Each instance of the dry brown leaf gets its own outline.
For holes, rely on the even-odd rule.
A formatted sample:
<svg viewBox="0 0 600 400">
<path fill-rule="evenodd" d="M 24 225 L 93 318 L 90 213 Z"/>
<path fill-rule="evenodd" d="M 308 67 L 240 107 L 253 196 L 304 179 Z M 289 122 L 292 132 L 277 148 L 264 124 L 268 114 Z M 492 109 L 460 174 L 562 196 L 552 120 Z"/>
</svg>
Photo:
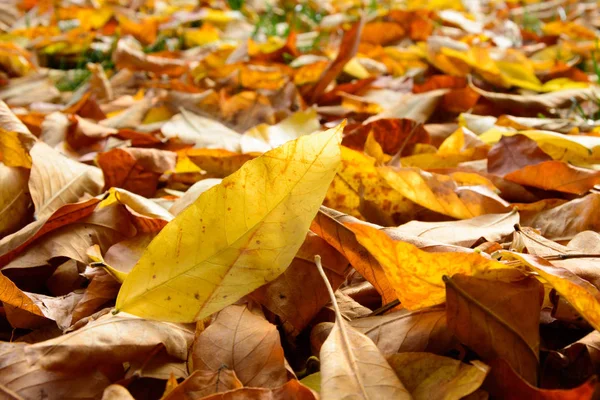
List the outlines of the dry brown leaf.
<svg viewBox="0 0 600 400">
<path fill-rule="evenodd" d="M 571 240 L 577 233 L 588 230 L 600 231 L 600 214 L 596 212 L 600 207 L 600 193 L 591 193 L 581 198 L 578 198 L 552 208 L 539 212 L 521 212 L 521 224 L 525 226 L 530 226 L 539 230 L 544 237 L 551 240 Z"/>
<path fill-rule="evenodd" d="M 136 230 L 129 220 L 128 213 L 121 204 L 114 204 L 95 211 L 88 216 L 69 225 L 63 226 L 36 240 L 34 246 L 30 246 L 22 253 L 8 263 L 4 268 L 10 269 L 17 268 L 25 268 L 46 265 L 49 260 L 56 257 L 66 257 L 87 264 L 88 258 L 86 252 L 88 248 L 95 244 L 99 245 L 102 251 L 106 251 L 111 245 L 135 234 Z"/>
<path fill-rule="evenodd" d="M 107 375 L 106 371 L 100 370 L 60 371 L 52 371 L 45 369 L 40 365 L 30 363 L 26 355 L 26 349 L 30 346 L 22 343 L 0 343 L 0 368 L 2 372 L 0 376 L 0 384 L 9 390 L 26 399 L 43 397 L 48 400 L 79 399 L 87 399 L 100 397 L 103 391 L 111 382 L 111 373 Z"/>
<path fill-rule="evenodd" d="M 196 340 L 192 354 L 192 362 L 194 371 L 202 371 L 217 372 L 224 367 L 232 370 L 239 379 L 245 386 L 275 388 L 284 384 L 288 379 L 284 356 L 276 326 L 265 320 L 260 311 L 251 310 L 248 305 L 231 305 L 219 312 L 214 321 Z"/>
<path fill-rule="evenodd" d="M 194 371 L 191 375 L 182 382 L 167 395 L 162 398 L 162 400 L 193 400 L 203 398 L 219 392 L 227 392 L 233 390 L 242 388 L 243 385 L 236 376 L 234 371 L 226 368 L 222 368 L 216 371 L 200 370 Z"/>
<path fill-rule="evenodd" d="M 320 264 L 320 258 L 316 257 L 316 262 L 323 278 L 326 282 L 336 313 L 336 321 L 330 334 L 321 347 L 320 351 L 321 369 L 321 396 L 323 400 L 351 397 L 366 399 L 374 397 L 401 399 L 411 399 L 410 395 L 395 374 L 379 350 L 371 339 L 355 330 L 344 321 L 340 312 L 332 289 Z M 376 380 L 372 380 L 372 376 L 378 376 Z"/>
<path fill-rule="evenodd" d="M 396 228 L 387 228 L 386 233 L 392 231 L 401 237 L 404 235 L 410 235 L 454 245 L 467 247 L 471 247 L 482 239 L 489 241 L 498 241 L 500 242 L 514 232 L 514 225 L 519 222 L 519 214 L 515 211 L 503 214 L 488 214 L 472 218 L 459 221 L 435 222 L 430 222 L 412 221 L 400 226 Z"/>
<path fill-rule="evenodd" d="M 97 161 L 104 174 L 105 182 L 105 190 L 114 187 L 122 188 L 136 194 L 146 197 L 153 197 L 157 187 L 159 178 L 164 172 L 175 168 L 177 155 L 173 152 L 157 150 L 158 149 L 145 149 L 130 148 L 126 149 L 113 149 L 109 151 L 98 155 Z"/>
<path fill-rule="evenodd" d="M 519 281 L 511 282 L 488 280 L 458 274 L 451 278 L 445 277 L 447 296 L 447 311 L 448 325 L 460 341 L 468 346 L 485 360 L 493 360 L 497 358 L 505 358 L 525 380 L 533 384 L 537 383 L 540 339 L 539 332 L 539 318 L 543 297 L 543 286 L 534 278 L 526 278 Z"/>
<path fill-rule="evenodd" d="M 104 183 L 101 170 L 67 158 L 40 141 L 31 148 L 32 165 L 29 183 L 29 188 L 35 208 L 35 215 L 37 219 L 43 219 L 50 216 L 63 205 L 78 202 L 83 195 L 97 196 L 101 191 Z"/>
<path fill-rule="evenodd" d="M 66 204 L 58 209 L 47 218 L 36 221 L 29 224 L 13 234 L 6 236 L 0 240 L 0 266 L 3 266 L 13 259 L 31 243 L 38 238 L 54 230 L 86 217 L 93 212 L 100 200 L 94 198 L 77 203 L 70 204 Z"/>
<path fill-rule="evenodd" d="M 428 353 L 401 353 L 391 355 L 387 360 L 411 394 L 414 400 L 426 400 L 437 398 L 448 400 L 458 400 L 467 396 L 476 391 L 483 383 L 490 369 L 487 365 L 479 361 L 473 361 L 471 365 L 463 363 L 457 360 Z"/>
<path fill-rule="evenodd" d="M 512 136 L 503 136 L 490 150 L 488 154 L 487 172 L 503 176 L 516 170 L 543 162 L 552 160 L 552 158 L 548 155 L 539 147 L 535 141 L 524 135 L 516 135 Z"/>
<path fill-rule="evenodd" d="M 250 296 L 255 300 L 280 317 L 286 331 L 295 335 L 299 334 L 311 321 L 314 317 L 329 301 L 329 296 L 319 273 L 312 260 L 315 254 L 321 255 L 328 278 L 333 288 L 337 289 L 343 282 L 349 266 L 347 260 L 321 237 L 310 232 L 290 265 L 283 274 L 273 281 L 254 291 Z"/>
<path fill-rule="evenodd" d="M 277 399 L 294 400 L 316 400 L 317 396 L 308 388 L 296 380 L 290 380 L 289 382 L 279 387 L 271 389 L 263 388 L 257 388 L 247 387 L 236 389 L 222 393 L 217 393 L 203 398 L 203 400 L 245 400 L 249 399 L 256 400 L 273 400 Z M 181 399 L 187 400 L 185 397 Z"/>
<path fill-rule="evenodd" d="M 402 309 L 385 315 L 360 318 L 349 323 L 353 328 L 367 336 L 374 342 L 384 355 L 407 352 L 417 352 L 426 351 L 438 354 L 444 354 L 457 345 L 456 340 L 448 328 L 446 321 L 446 312 L 444 307 L 437 306 L 413 311 Z"/>
<path fill-rule="evenodd" d="M 71 323 L 73 324 L 84 318 L 89 316 L 96 312 L 106 303 L 113 300 L 116 296 L 120 287 L 120 283 L 115 280 L 108 272 L 100 268 L 91 268 L 89 266 L 83 274 L 90 282 L 85 291 L 82 297 L 77 303 L 73 311 Z"/>
<path fill-rule="evenodd" d="M 117 316 L 108 314 L 90 323 L 79 329 L 54 339 L 27 346 L 24 351 L 31 365 L 40 367 L 50 371 L 77 372 L 92 371 L 103 366 L 146 359 L 149 353 L 158 346 L 164 346 L 168 354 L 180 360 L 186 360 L 193 337 L 193 329 L 189 326 L 146 320 L 124 314 Z"/>
</svg>

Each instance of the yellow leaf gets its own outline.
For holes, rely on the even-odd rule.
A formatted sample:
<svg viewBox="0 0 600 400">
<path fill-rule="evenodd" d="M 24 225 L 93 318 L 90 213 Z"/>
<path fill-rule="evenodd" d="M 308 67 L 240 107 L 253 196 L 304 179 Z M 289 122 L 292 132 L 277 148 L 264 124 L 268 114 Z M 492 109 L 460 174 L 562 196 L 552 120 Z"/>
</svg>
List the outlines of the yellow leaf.
<svg viewBox="0 0 600 400">
<path fill-rule="evenodd" d="M 378 171 L 388 184 L 402 195 L 414 202 L 433 211 L 459 219 L 471 218 L 485 214 L 507 212 L 508 204 L 487 187 L 483 186 L 460 187 L 454 179 L 445 175 L 431 173 L 414 168 L 404 168 L 394 169 L 387 167 L 379 167 Z"/>
<path fill-rule="evenodd" d="M 359 211 L 361 200 L 370 202 L 383 213 L 390 216 L 397 214 L 407 215 L 415 212 L 415 205 L 387 184 L 379 175 L 376 168 L 374 159 L 360 152 L 342 146 L 341 150 L 342 160 L 342 165 L 327 194 L 325 205 L 336 210 L 361 218 L 363 217 Z"/>
<path fill-rule="evenodd" d="M 354 57 L 344 66 L 343 70 L 346 74 L 350 75 L 355 78 L 360 79 L 367 79 L 370 75 L 366 68 L 362 66 L 356 57 Z"/>
<path fill-rule="evenodd" d="M 547 282 L 577 310 L 596 330 L 600 330 L 600 291 L 588 281 L 584 279 L 567 269 L 553 265 L 542 257 L 530 254 L 524 254 L 507 251 L 501 251 L 498 253 L 507 259 L 515 259 L 524 263 L 527 267 L 537 274 Z"/>
<path fill-rule="evenodd" d="M 202 25 L 202 27 L 197 29 L 192 28 L 184 30 L 184 37 L 185 45 L 188 47 L 202 46 L 215 41 L 219 40 L 219 31 L 212 25 L 207 23 Z"/>
<path fill-rule="evenodd" d="M 299 138 L 246 163 L 243 167 L 203 194 L 173 220 L 155 237 L 125 281 L 119 293 L 116 304 L 116 309 L 149 318 L 180 322 L 188 322 L 200 320 L 216 312 L 278 276 L 286 269 L 304 240 L 311 221 L 316 213 L 340 163 L 339 141 L 343 126 L 328 131 Z"/>
<path fill-rule="evenodd" d="M 474 253 L 447 252 L 435 253 L 428 253 L 407 242 L 395 241 L 384 232 L 378 229 L 362 224 L 348 224 L 347 226 L 354 232 L 359 243 L 371 253 L 383 268 L 386 276 L 394 288 L 402 304 L 409 310 L 418 309 L 439 304 L 445 301 L 445 286 L 442 280 L 443 275 L 451 276 L 460 273 L 472 276 L 485 275 L 489 270 L 506 269 L 506 265 Z"/>
</svg>

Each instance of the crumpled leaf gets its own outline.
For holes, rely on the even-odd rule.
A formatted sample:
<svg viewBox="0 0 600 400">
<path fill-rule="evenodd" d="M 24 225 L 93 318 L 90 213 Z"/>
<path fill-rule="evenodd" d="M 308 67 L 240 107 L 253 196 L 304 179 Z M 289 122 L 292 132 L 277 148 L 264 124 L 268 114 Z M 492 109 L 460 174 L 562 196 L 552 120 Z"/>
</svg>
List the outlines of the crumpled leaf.
<svg viewBox="0 0 600 400">
<path fill-rule="evenodd" d="M 283 385 L 288 379 L 283 350 L 281 346 L 277 327 L 266 321 L 260 310 L 254 310 L 247 305 L 230 305 L 218 313 L 212 324 L 197 337 L 192 352 L 192 364 L 195 371 L 218 373 L 224 366 L 233 371 L 244 386 L 274 388 Z"/>
<path fill-rule="evenodd" d="M 442 398 L 448 400 L 458 400 L 476 391 L 482 384 L 490 369 L 487 365 L 479 361 L 473 361 L 471 365 L 463 363 L 457 360 L 428 353 L 402 353 L 390 355 L 387 360 L 415 400 L 426 400 L 434 398 Z"/>
<path fill-rule="evenodd" d="M 447 311 L 448 325 L 460 341 L 468 346 L 486 361 L 504 357 L 525 380 L 533 384 L 537 383 L 540 341 L 539 330 L 539 318 L 543 297 L 543 287 L 535 278 L 528 278 L 510 282 L 482 279 L 460 274 L 444 278 L 447 294 Z"/>
<path fill-rule="evenodd" d="M 221 183 L 201 195 L 195 203 L 184 210 L 157 235 L 124 283 L 117 299 L 117 309 L 155 318 L 173 321 L 191 321 L 201 319 L 236 301 L 244 295 L 279 276 L 289 264 L 303 240 L 312 219 L 339 164 L 339 128 L 322 133 L 302 137 L 249 162 Z M 194 255 L 183 249 L 189 246 L 199 249 Z M 223 207 L 224 216 L 213 212 L 216 206 Z M 261 246 L 262 240 L 268 239 L 268 248 Z M 169 269 L 164 268 L 160 258 L 170 265 Z M 297 210 L 290 221 L 289 210 Z M 191 243 L 203 242 L 201 249 Z"/>
<path fill-rule="evenodd" d="M 506 268 L 503 264 L 474 253 L 430 253 L 420 250 L 413 245 L 402 241 L 395 241 L 383 232 L 370 226 L 358 224 L 351 224 L 347 226 L 354 232 L 359 243 L 365 247 L 380 264 L 403 306 L 412 310 L 443 303 L 446 297 L 442 276 L 460 273 L 471 275 L 481 275 L 492 274 L 494 270 Z"/>
</svg>

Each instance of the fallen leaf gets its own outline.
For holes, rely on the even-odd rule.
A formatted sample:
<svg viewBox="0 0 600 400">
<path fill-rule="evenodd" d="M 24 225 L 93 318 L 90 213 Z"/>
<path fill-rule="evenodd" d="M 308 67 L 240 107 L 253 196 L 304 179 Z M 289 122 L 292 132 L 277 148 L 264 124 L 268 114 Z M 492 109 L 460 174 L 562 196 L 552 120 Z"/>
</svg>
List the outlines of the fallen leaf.
<svg viewBox="0 0 600 400">
<path fill-rule="evenodd" d="M 10 235 L 3 237 L 0 241 L 0 266 L 4 265 L 13 259 L 31 243 L 36 239 L 47 233 L 78 220 L 86 217 L 93 212 L 100 200 L 94 198 L 77 203 L 66 204 L 58 209 L 45 219 L 40 219 L 27 225 L 20 230 Z"/>
<path fill-rule="evenodd" d="M 254 291 L 250 296 L 269 310 L 280 317 L 286 331 L 296 335 L 300 333 L 329 301 L 329 296 L 319 273 L 312 260 L 315 254 L 321 255 L 331 285 L 336 289 L 343 283 L 349 265 L 347 260 L 323 239 L 310 231 L 304 242 L 290 265 L 283 274 L 271 282 Z"/>
<path fill-rule="evenodd" d="M 489 361 L 492 371 L 485 383 L 484 387 L 491 395 L 503 398 L 509 400 L 514 400 L 526 398 L 534 400 L 581 400 L 593 398 L 595 379 L 590 380 L 575 388 L 562 390 L 550 389 L 540 389 L 527 382 L 517 374 L 506 361 L 501 359 Z"/>
<path fill-rule="evenodd" d="M 312 223 L 311 230 L 322 238 L 344 256 L 359 273 L 372 284 L 382 297 L 383 303 L 388 303 L 397 299 L 395 292 L 391 285 L 382 268 L 374 257 L 363 246 L 359 244 L 355 235 L 344 223 L 341 219 L 345 215 L 322 206 Z"/>
<path fill-rule="evenodd" d="M 460 273 L 471 275 L 480 275 L 493 274 L 493 270 L 506 268 L 503 264 L 474 253 L 430 253 L 420 250 L 412 244 L 406 242 L 393 240 L 385 233 L 372 227 L 360 224 L 351 224 L 347 226 L 354 232 L 359 243 L 366 248 L 379 263 L 383 269 L 387 278 L 394 289 L 402 305 L 408 309 L 412 310 L 443 303 L 446 296 L 442 276 Z"/>
<path fill-rule="evenodd" d="M 195 371 L 218 373 L 224 366 L 234 372 L 244 386 L 274 388 L 283 385 L 288 379 L 283 350 L 281 346 L 277 328 L 266 320 L 260 311 L 255 311 L 247 305 L 230 305 L 219 312 L 212 324 L 197 337 L 192 352 L 192 364 Z"/>
<path fill-rule="evenodd" d="M 280 387 L 271 389 L 246 387 L 233 390 L 221 393 L 217 393 L 209 396 L 203 397 L 203 400 L 238 400 L 253 399 L 260 400 L 283 399 L 314 400 L 318 397 L 308 388 L 300 383 L 296 380 L 291 380 Z"/>
<path fill-rule="evenodd" d="M 600 231 L 600 219 L 598 213 L 593 212 L 600 206 L 600 194 L 596 193 L 591 193 L 583 197 L 575 199 L 540 212 L 521 212 L 521 224 L 525 226 L 530 226 L 538 229 L 545 238 L 552 240 L 571 240 L 577 233 L 588 230 Z"/>
<path fill-rule="evenodd" d="M 490 369 L 487 365 L 479 361 L 473 361 L 471 365 L 450 358 L 428 353 L 402 353 L 390 355 L 387 360 L 407 389 L 415 400 L 438 398 L 450 400 L 458 400 L 475 392 L 483 383 Z"/>
<path fill-rule="evenodd" d="M 168 354 L 181 360 L 186 360 L 188 349 L 193 339 L 193 331 L 189 327 L 162 322 L 150 321 L 127 315 L 115 316 L 109 314 L 77 330 L 57 338 L 27 346 L 24 350 L 28 360 L 32 366 L 37 365 L 49 371 L 68 371 L 75 372 L 92 371 L 101 366 L 143 359 L 157 346 L 164 346 Z"/>
<path fill-rule="evenodd" d="M 529 166 L 552 160 L 552 158 L 541 149 L 535 141 L 523 135 L 516 135 L 514 136 L 504 136 L 489 150 L 488 157 L 487 169 L 490 173 L 503 176 L 512 172 L 523 168 Z"/>
<path fill-rule="evenodd" d="M 62 155 L 43 143 L 36 143 L 31 150 L 32 165 L 29 183 L 29 189 L 35 208 L 35 218 L 40 219 L 48 217 L 65 204 L 78 202 L 82 196 L 87 195 L 95 196 L 101 192 L 104 183 L 101 170 L 70 159 Z"/>
<path fill-rule="evenodd" d="M 0 343 L 0 363 L 3 373 L 0 379 L 0 383 L 7 389 L 26 399 L 42 396 L 49 400 L 59 400 L 67 398 L 74 399 L 86 399 L 100 397 L 103 391 L 111 382 L 111 378 L 103 371 L 94 369 L 83 371 L 50 371 L 39 365 L 30 363 L 25 353 L 30 345 L 22 343 Z"/>
<path fill-rule="evenodd" d="M 321 371 L 321 396 L 324 400 L 355 396 L 359 398 L 369 398 L 373 396 L 383 396 L 387 398 L 404 399 L 411 399 L 410 395 L 394 373 L 392 369 L 371 339 L 348 326 L 341 316 L 333 291 L 320 264 L 320 258 L 317 258 L 316 262 L 328 288 L 336 313 L 336 321 L 332 330 L 320 349 Z M 379 379 L 372 382 L 369 378 L 374 372 Z"/>
<path fill-rule="evenodd" d="M 584 194 L 600 182 L 600 172 L 573 166 L 561 161 L 546 161 L 533 165 L 529 165 L 523 168 L 509 173 L 505 175 L 505 179 L 522 185 L 531 186 L 547 190 L 553 190 L 565 193 L 580 195 Z"/>
<path fill-rule="evenodd" d="M 540 340 L 538 325 L 543 296 L 543 287 L 535 278 L 527 278 L 517 281 L 507 282 L 495 280 L 487 280 L 458 274 L 451 277 L 445 277 L 447 296 L 447 311 L 448 325 L 460 341 L 468 346 L 486 361 L 501 358 L 506 359 L 525 380 L 533 384 L 537 382 Z"/>
<path fill-rule="evenodd" d="M 117 148 L 98 155 L 97 162 L 104 175 L 105 185 L 105 190 L 114 187 L 122 188 L 136 194 L 146 197 L 152 197 L 156 191 L 159 179 L 162 174 L 167 171 L 175 168 L 177 155 L 173 152 L 166 151 L 162 151 L 155 149 L 139 149 L 135 148 L 121 149 Z"/>
<path fill-rule="evenodd" d="M 429 351 L 438 354 L 444 354 L 456 345 L 456 340 L 448 328 L 446 320 L 446 312 L 444 307 L 437 306 L 411 311 L 404 309 L 396 311 L 384 315 L 361 318 L 349 322 L 350 326 L 370 338 L 377 346 L 384 355 L 391 355 L 396 353 Z"/>
<path fill-rule="evenodd" d="M 13 269 L 28 268 L 46 265 L 49 260 L 58 257 L 66 257 L 87 264 L 88 258 L 86 251 L 91 245 L 98 244 L 103 252 L 115 243 L 135 234 L 135 229 L 129 220 L 127 211 L 121 205 L 118 204 L 100 209 L 81 219 L 53 230 L 50 234 L 46 234 L 35 241 L 35 246 L 30 246 L 22 253 L 5 265 L 4 269 Z M 74 215 L 77 216 L 77 210 Z"/>
<path fill-rule="evenodd" d="M 303 240 L 312 219 L 339 164 L 339 128 L 322 133 L 302 137 L 245 164 L 242 168 L 202 195 L 165 227 L 153 241 L 123 284 L 117 300 L 117 309 L 155 318 L 177 321 L 200 320 L 234 302 L 244 295 L 277 277 L 286 269 Z M 202 250 L 193 255 L 180 251 L 185 237 L 185 243 L 203 242 Z M 158 262 L 161 256 L 172 266 L 174 261 L 179 267 L 166 270 Z M 148 307 L 150 301 L 170 302 L 167 308 Z M 230 217 L 213 214 L 213 207 L 221 207 Z M 302 205 L 290 221 L 285 213 Z M 268 248 L 260 246 L 264 238 L 268 238 Z M 177 293 L 171 289 L 174 285 L 182 288 Z M 216 281 L 209 277 L 213 274 L 219 275 Z M 180 239 L 172 241 L 173 234 Z M 251 204 L 252 210 L 246 209 Z"/>
<path fill-rule="evenodd" d="M 429 173 L 416 168 L 402 168 L 394 169 L 387 167 L 379 167 L 378 171 L 388 184 L 399 193 L 414 202 L 433 211 L 459 219 L 467 219 L 486 214 L 501 213 L 506 212 L 509 204 L 500 198 L 488 188 L 484 186 L 468 186 L 460 187 L 451 177 L 439 174 Z"/>
<path fill-rule="evenodd" d="M 505 214 L 487 214 L 472 218 L 459 221 L 435 222 L 430 222 L 412 221 L 393 229 L 397 233 L 401 236 L 405 234 L 421 237 L 459 246 L 471 247 L 483 238 L 488 241 L 500 241 L 513 233 L 515 224 L 519 223 L 519 215 L 515 210 Z"/>
<path fill-rule="evenodd" d="M 504 258 L 518 260 L 522 262 L 528 269 L 537 274 L 545 281 L 549 284 L 562 296 L 595 328 L 600 327 L 600 290 L 586 280 L 581 278 L 574 273 L 564 268 L 558 267 L 541 257 L 534 255 L 511 252 L 503 250 L 499 252 Z"/>
<path fill-rule="evenodd" d="M 243 384 L 239 380 L 232 369 L 222 368 L 215 372 L 204 370 L 196 370 L 187 378 L 165 396 L 161 400 L 190 400 L 202 398 L 216 393 L 229 391 L 242 388 Z"/>
<path fill-rule="evenodd" d="M 31 198 L 29 194 L 27 183 L 29 178 L 26 170 L 15 167 L 8 167 L 0 162 L 0 180 L 3 184 L 3 189 L 0 195 L 0 237 L 4 237 L 18 230 L 27 223 L 30 218 L 30 212 Z"/>
</svg>

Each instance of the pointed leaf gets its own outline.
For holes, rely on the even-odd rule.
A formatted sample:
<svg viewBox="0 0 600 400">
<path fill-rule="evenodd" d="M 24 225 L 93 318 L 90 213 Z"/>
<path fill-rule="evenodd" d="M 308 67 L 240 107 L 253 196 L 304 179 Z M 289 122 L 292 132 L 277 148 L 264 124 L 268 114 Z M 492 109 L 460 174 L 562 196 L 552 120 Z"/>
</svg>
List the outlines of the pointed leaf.
<svg viewBox="0 0 600 400">
<path fill-rule="evenodd" d="M 153 241 L 124 283 L 117 299 L 117 309 L 149 317 L 173 321 L 189 321 L 200 320 L 234 302 L 246 294 L 279 276 L 289 265 L 302 242 L 339 164 L 339 128 L 300 138 L 247 163 L 239 170 L 203 194 L 164 228 Z"/>
</svg>

